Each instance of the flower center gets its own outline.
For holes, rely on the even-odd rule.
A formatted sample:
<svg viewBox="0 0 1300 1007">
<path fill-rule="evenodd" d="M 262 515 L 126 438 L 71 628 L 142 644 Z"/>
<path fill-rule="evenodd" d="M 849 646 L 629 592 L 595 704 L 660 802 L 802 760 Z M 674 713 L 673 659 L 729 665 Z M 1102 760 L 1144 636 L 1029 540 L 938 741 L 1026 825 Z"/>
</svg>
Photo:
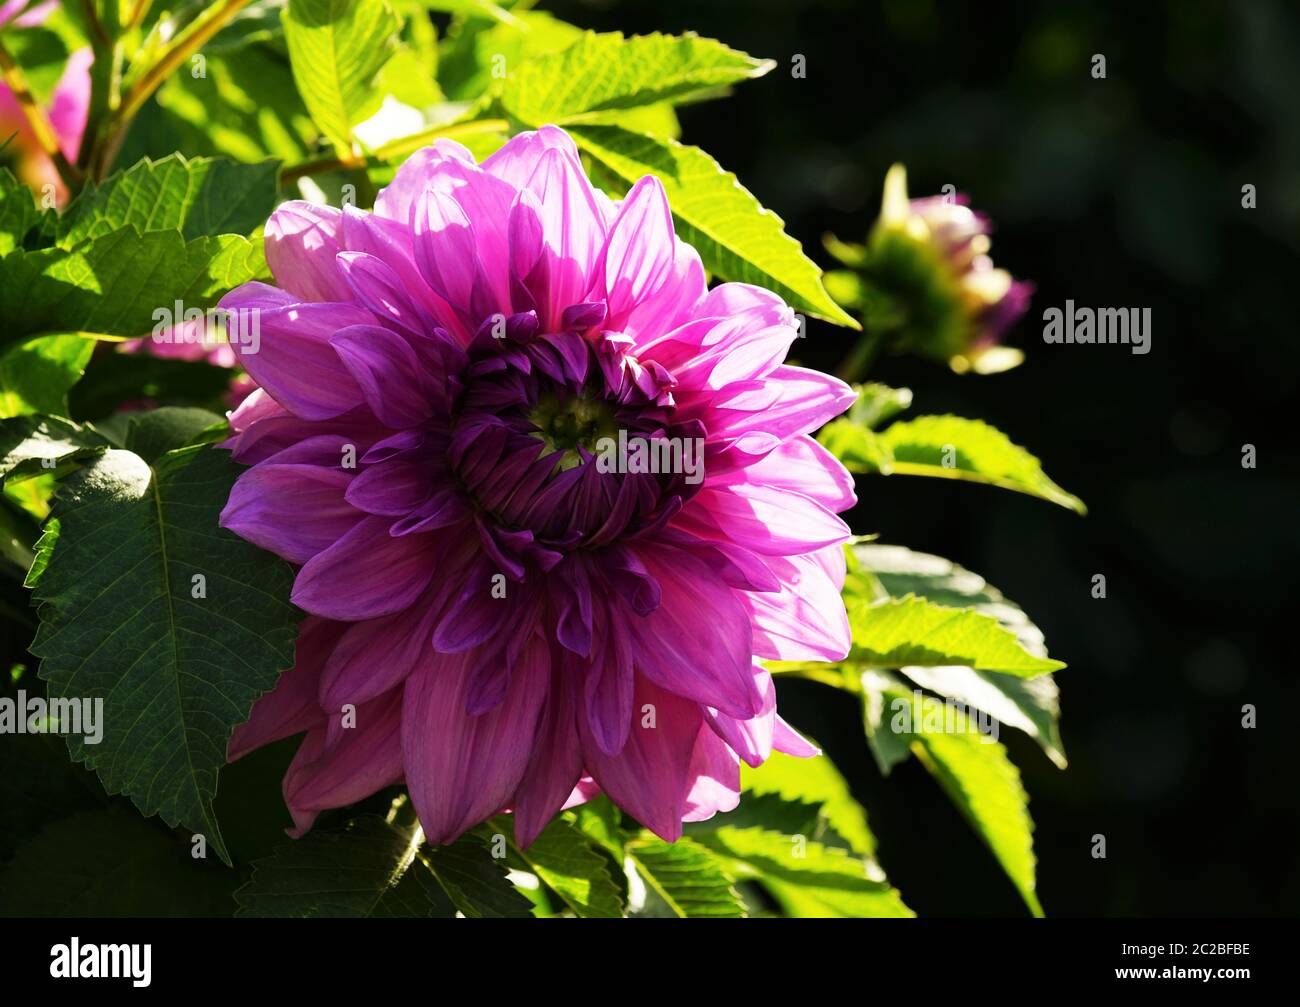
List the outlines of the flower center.
<svg viewBox="0 0 1300 1007">
<path fill-rule="evenodd" d="M 603 438 L 617 438 L 618 426 L 614 411 L 605 399 L 581 395 L 565 397 L 553 392 L 540 394 L 536 404 L 528 413 L 529 421 L 538 428 L 530 434 L 543 442 L 548 453 L 564 452 L 558 464 L 558 471 L 563 471 L 582 463 L 582 450 L 589 455 L 596 452 L 598 441 Z"/>
</svg>

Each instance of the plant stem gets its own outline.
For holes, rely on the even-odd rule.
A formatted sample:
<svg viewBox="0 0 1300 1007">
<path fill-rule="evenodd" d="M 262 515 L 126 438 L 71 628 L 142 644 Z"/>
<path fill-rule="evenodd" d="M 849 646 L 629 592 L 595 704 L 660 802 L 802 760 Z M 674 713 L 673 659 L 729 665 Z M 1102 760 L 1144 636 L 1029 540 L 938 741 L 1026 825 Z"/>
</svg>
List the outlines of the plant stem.
<svg viewBox="0 0 1300 1007">
<path fill-rule="evenodd" d="M 112 45 L 112 41 L 99 17 L 94 0 L 82 0 L 81 5 L 86 19 L 95 38 L 94 42 L 96 51 L 108 48 Z"/>
<path fill-rule="evenodd" d="M 847 382 L 860 381 L 866 374 L 868 369 L 883 341 L 885 332 L 879 328 L 865 333 L 858 339 L 853 348 L 846 356 L 837 369 L 837 376 Z"/>
<path fill-rule="evenodd" d="M 143 21 L 147 15 L 152 4 L 152 0 L 136 0 L 125 25 L 128 30 L 139 26 Z"/>
<path fill-rule="evenodd" d="M 79 171 L 69 163 L 62 152 L 57 135 L 44 111 L 29 90 L 23 71 L 0 41 L 0 72 L 23 113 L 40 147 L 54 163 L 65 185 L 71 190 L 80 184 L 81 176 Z"/>
<path fill-rule="evenodd" d="M 126 124 L 173 71 L 219 31 L 236 14 L 251 0 L 222 0 L 172 42 L 153 65 L 130 88 L 117 112 L 117 118 Z"/>
<path fill-rule="evenodd" d="M 87 161 L 92 177 L 101 178 L 108 174 L 136 114 L 168 77 L 215 35 L 251 0 L 221 0 L 210 8 L 171 42 L 119 100 L 116 95 L 120 78 L 115 78 L 112 97 L 108 103 L 109 117 L 98 134 L 92 152 Z M 128 27 L 132 27 L 145 18 L 151 0 L 136 0 Z M 119 71 L 118 60 L 119 53 L 115 53 L 114 75 Z"/>
</svg>

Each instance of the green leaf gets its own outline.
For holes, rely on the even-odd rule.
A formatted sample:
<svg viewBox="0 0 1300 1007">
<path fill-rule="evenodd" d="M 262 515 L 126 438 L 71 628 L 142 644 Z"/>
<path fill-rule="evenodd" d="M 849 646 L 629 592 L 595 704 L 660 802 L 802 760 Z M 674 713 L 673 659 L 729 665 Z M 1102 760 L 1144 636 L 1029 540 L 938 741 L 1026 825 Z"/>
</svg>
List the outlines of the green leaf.
<svg viewBox="0 0 1300 1007">
<path fill-rule="evenodd" d="M 412 0 L 420 6 L 429 10 L 461 15 L 465 17 L 480 17 L 495 21 L 501 24 L 517 27 L 523 23 L 517 15 L 491 0 Z"/>
<path fill-rule="evenodd" d="M 151 464 L 169 451 L 199 443 L 209 443 L 224 436 L 225 422 L 223 417 L 202 409 L 178 407 L 165 407 L 131 415 L 128 421 L 125 447 Z"/>
<path fill-rule="evenodd" d="M 625 847 L 627 858 L 648 890 L 666 906 L 666 914 L 680 918 L 711 917 L 739 918 L 747 915 L 743 904 L 728 875 L 716 857 L 697 843 L 695 838 L 683 838 L 672 844 L 648 837 L 628 842 Z"/>
<path fill-rule="evenodd" d="M 512 13 L 513 23 L 492 21 L 479 17 L 455 18 L 440 49 L 438 61 L 438 82 L 449 99 L 466 101 L 478 98 L 499 82 L 499 67 L 514 68 L 538 57 L 561 51 L 574 43 L 583 34 L 580 29 L 541 11 L 520 11 Z"/>
<path fill-rule="evenodd" d="M 539 879 L 555 891 L 568 907 L 579 917 L 620 918 L 624 915 L 624 907 L 617 888 L 607 869 L 608 859 L 593 846 L 593 841 L 564 818 L 555 818 L 530 846 L 517 852 Z M 502 835 L 508 835 L 508 826 L 498 822 L 496 826 Z"/>
<path fill-rule="evenodd" d="M 104 449 L 110 443 L 94 430 L 56 417 L 25 415 L 0 421 L 0 481 L 54 471 L 64 462 Z"/>
<path fill-rule="evenodd" d="M 471 838 L 465 838 L 449 846 L 425 847 L 421 855 L 458 910 L 468 918 L 533 917 L 531 904 L 506 878 L 505 860 L 496 860 L 484 845 Z"/>
<path fill-rule="evenodd" d="M 857 683 L 861 692 L 864 730 L 872 755 L 883 777 L 888 776 L 894 767 L 911 756 L 910 734 L 906 731 L 894 729 L 891 700 L 904 695 L 910 704 L 912 697 L 900 679 L 891 674 L 875 670 L 867 670 L 860 673 Z"/>
<path fill-rule="evenodd" d="M 858 324 L 829 297 L 821 283 L 819 268 L 805 256 L 798 242 L 785 233 L 782 219 L 765 208 L 706 152 L 670 139 L 637 134 L 616 126 L 576 125 L 569 129 L 578 144 L 596 164 L 595 181 L 611 186 L 618 196 L 645 174 L 654 174 L 664 185 L 673 213 L 678 237 L 696 247 L 707 270 L 725 280 L 753 283 L 775 291 L 797 311 L 855 328 Z"/>
<path fill-rule="evenodd" d="M 339 830 L 315 830 L 255 863 L 252 879 L 235 893 L 239 916 L 272 917 L 454 917 L 456 908 L 418 855 L 422 834 L 397 828 L 374 816 L 351 821 Z"/>
<path fill-rule="evenodd" d="M 92 360 L 83 377 L 68 394 L 73 417 L 97 420 L 106 417 L 124 404 L 146 399 L 160 403 L 201 407 L 212 411 L 223 410 L 229 406 L 225 399 L 235 372 L 230 368 L 199 361 L 158 357 L 143 353 L 118 353 L 100 354 Z"/>
<path fill-rule="evenodd" d="M 830 759 L 825 755 L 804 759 L 774 751 L 758 769 L 741 764 L 741 786 L 753 795 L 776 794 L 789 801 L 801 801 L 820 806 L 820 817 L 860 855 L 874 856 L 875 840 L 868 826 L 865 810 L 851 795 L 848 784 Z"/>
<path fill-rule="evenodd" d="M 5 808 L 0 824 L 0 863 L 8 861 L 19 847 L 50 823 L 77 813 L 105 808 L 109 800 L 93 775 L 68 760 L 66 746 L 58 735 L 50 733 L 7 734 L 3 739 L 4 772 L 0 774 L 0 807 Z M 46 695 L 44 687 L 32 674 L 23 674 L 16 682 L 6 681 L 0 684 L 0 697 L 13 702 L 20 718 L 23 707 L 17 706 L 20 689 L 27 702 Z"/>
<path fill-rule="evenodd" d="M 848 413 L 826 425 L 817 435 L 818 440 L 847 467 L 852 471 L 876 472 L 889 465 L 891 461 L 874 430 L 882 423 L 898 413 L 910 407 L 912 396 L 910 389 L 895 389 L 879 383 L 870 383 L 855 387 L 858 396 Z"/>
<path fill-rule="evenodd" d="M 261 244 L 231 234 L 185 241 L 177 230 L 141 233 L 129 225 L 84 243 L 72 252 L 58 248 L 14 252 L 0 260 L 0 302 L 6 305 L 8 325 L 0 335 L 0 347 L 36 334 L 72 334 L 129 338 L 145 335 L 154 327 L 159 308 L 170 310 L 177 300 L 187 308 L 208 308 L 233 286 L 267 274 Z"/>
<path fill-rule="evenodd" d="M 351 152 L 351 127 L 377 110 L 383 96 L 370 86 L 391 56 L 401 23 L 385 0 L 290 0 L 284 16 L 287 46 L 297 90 L 316 124 L 341 152 Z"/>
<path fill-rule="evenodd" d="M 1026 650 L 1040 657 L 1046 657 L 1043 635 L 1022 610 L 979 576 L 941 557 L 915 552 L 901 547 L 864 543 L 852 547 L 856 561 L 872 574 L 885 593 L 896 598 L 915 593 L 940 604 L 967 607 L 992 617 L 1013 634 Z M 925 689 L 966 703 L 995 717 L 1001 724 L 1021 730 L 1033 737 L 1059 769 L 1067 766 L 1059 731 L 1059 689 L 1049 674 L 1028 679 L 965 667 L 907 667 L 900 671 Z"/>
<path fill-rule="evenodd" d="M 621 33 L 586 33 L 566 50 L 527 62 L 510 74 L 501 94 L 501 102 L 511 115 L 528 125 L 565 124 L 587 113 L 649 105 L 664 101 L 680 101 L 769 72 L 775 64 L 769 60 L 756 60 L 715 40 L 688 34 L 681 36 L 655 34 L 625 38 Z"/>
<path fill-rule="evenodd" d="M 946 724 L 948 711 L 933 697 L 910 694 L 895 681 L 890 683 L 875 675 L 876 681 L 869 686 L 891 701 L 900 700 L 919 710 L 907 724 L 891 723 L 891 732 L 907 739 L 913 751 L 993 853 L 1035 917 L 1043 914 L 1035 893 L 1035 858 L 1032 846 L 1032 821 L 1027 810 L 1028 799 L 1018 772 L 1002 745 L 978 730 L 960 710 L 952 710 L 954 730 L 925 730 L 926 723 Z M 900 726 L 911 730 L 893 730 Z"/>
<path fill-rule="evenodd" d="M 0 418 L 37 413 L 64 415 L 68 413 L 67 393 L 82 376 L 94 351 L 95 341 L 78 336 L 50 336 L 40 337 L 12 347 L 0 354 Z"/>
<path fill-rule="evenodd" d="M 4 256 L 22 246 L 23 239 L 39 220 L 41 215 L 36 206 L 32 191 L 17 180 L 7 168 L 0 167 L 0 256 Z M 5 138 L 0 136 L 0 143 Z"/>
<path fill-rule="evenodd" d="M 1029 678 L 1066 667 L 1062 662 L 1033 654 L 993 617 L 968 609 L 950 608 L 913 595 L 876 602 L 852 601 L 847 605 L 854 646 L 844 664 L 856 667 L 892 668 L 916 665 L 929 667 L 959 665 Z"/>
<path fill-rule="evenodd" d="M 144 814 L 203 833 L 221 858 L 229 862 L 211 804 L 233 726 L 245 721 L 255 699 L 273 687 L 280 672 L 291 666 L 299 612 L 287 602 L 293 574 L 288 565 L 220 528 L 217 520 L 239 469 L 225 452 L 209 447 L 191 447 L 163 455 L 152 466 L 130 451 L 110 449 L 63 483 L 41 542 L 31 577 L 41 623 L 31 652 L 41 658 L 40 676 L 49 683 L 50 696 L 102 700 L 104 732 L 98 745 L 69 734 L 71 756 L 97 771 L 108 792 L 129 795 Z"/>
<path fill-rule="evenodd" d="M 14 917 L 172 917 L 229 916 L 232 908 L 231 895 L 239 876 L 210 862 L 192 857 L 191 842 L 172 835 L 123 809 L 117 807 L 77 814 L 51 823 L 17 854 L 0 876 L 0 915 Z"/>
<path fill-rule="evenodd" d="M 89 183 L 58 219 L 56 244 L 69 249 L 130 225 L 140 232 L 178 229 L 186 240 L 228 234 L 247 235 L 263 225 L 275 206 L 277 163 L 269 160 L 254 164 L 240 164 L 224 158 L 186 158 L 178 153 L 157 161 L 144 160 L 101 183 Z"/>
<path fill-rule="evenodd" d="M 914 915 L 903 903 L 897 891 L 884 880 L 872 862 L 811 841 L 802 836 L 790 836 L 759 828 L 739 829 L 724 828 L 697 838 L 697 842 L 725 860 L 737 877 L 757 880 L 775 896 L 787 914 L 792 917 L 845 918 L 910 917 Z"/>
<path fill-rule="evenodd" d="M 284 34 L 282 15 L 286 0 L 254 0 L 236 14 L 202 49 L 205 55 L 238 51 L 240 55 L 253 43 L 282 39 Z"/>
<path fill-rule="evenodd" d="M 894 423 L 882 433 L 875 433 L 845 418 L 831 423 L 820 439 L 851 471 L 930 476 L 983 483 L 1035 496 L 1083 514 L 1087 511 L 1082 501 L 1062 489 L 1045 474 L 1039 460 L 995 428 L 981 421 L 951 416 L 922 416 Z"/>
<path fill-rule="evenodd" d="M 339 830 L 315 830 L 255 863 L 252 879 L 235 893 L 239 916 L 274 917 L 454 917 L 459 910 L 467 916 L 529 915 L 527 906 L 478 841 L 466 838 L 447 850 L 453 854 L 444 858 L 421 849 L 423 837 L 419 830 L 400 828 L 372 815 L 353 820 Z"/>
<path fill-rule="evenodd" d="M 178 148 L 194 153 L 226 155 L 238 161 L 256 161 L 271 156 L 293 164 L 307 156 L 319 134 L 296 91 L 288 59 L 266 45 L 250 45 L 235 53 L 209 55 L 207 77 L 193 78 L 187 73 L 174 73 L 155 95 L 159 111 L 155 120 L 145 114 L 133 127 L 131 136 L 145 141 L 140 150 L 164 150 Z M 145 131 L 152 125 L 152 135 Z"/>
</svg>

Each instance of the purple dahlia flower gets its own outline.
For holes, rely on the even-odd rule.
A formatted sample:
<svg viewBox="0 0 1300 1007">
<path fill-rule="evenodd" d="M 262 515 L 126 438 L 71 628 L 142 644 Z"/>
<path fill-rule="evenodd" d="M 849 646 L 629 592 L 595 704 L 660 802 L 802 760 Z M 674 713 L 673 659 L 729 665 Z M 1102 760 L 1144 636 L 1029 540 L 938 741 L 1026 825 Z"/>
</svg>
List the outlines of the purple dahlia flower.
<svg viewBox="0 0 1300 1007">
<path fill-rule="evenodd" d="M 266 226 L 267 257 L 278 286 L 247 283 L 223 299 L 222 308 L 260 312 L 259 352 L 232 344 L 259 387 L 232 416 L 234 458 L 247 464 L 221 517 L 225 527 L 298 566 L 292 600 L 306 612 L 295 663 L 232 736 L 230 756 L 306 730 L 283 787 L 300 835 L 319 814 L 404 780 L 429 841 L 444 844 L 501 810 L 513 810 L 517 840 L 526 846 L 556 813 L 601 792 L 668 841 L 688 822 L 737 806 L 740 760 L 758 766 L 774 749 L 805 756 L 816 751 L 780 719 L 764 659 L 835 660 L 846 655 L 850 638 L 841 596 L 847 526 L 835 515 L 855 503 L 851 476 L 808 435 L 849 405 L 854 393 L 837 379 L 782 363 L 797 330 L 791 309 L 773 292 L 733 282 L 708 290 L 698 254 L 676 237 L 663 187 L 646 176 L 617 204 L 589 185 L 570 137 L 552 126 L 518 136 L 480 166 L 461 145 L 443 140 L 411 157 L 370 212 L 285 203 Z"/>
</svg>

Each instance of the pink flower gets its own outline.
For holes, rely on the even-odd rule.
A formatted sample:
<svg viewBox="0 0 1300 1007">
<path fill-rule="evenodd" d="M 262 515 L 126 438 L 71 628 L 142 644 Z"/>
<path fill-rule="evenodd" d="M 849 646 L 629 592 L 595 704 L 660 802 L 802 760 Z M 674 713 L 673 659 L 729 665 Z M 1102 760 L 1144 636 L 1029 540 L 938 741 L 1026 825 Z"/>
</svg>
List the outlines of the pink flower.
<svg viewBox="0 0 1300 1007">
<path fill-rule="evenodd" d="M 283 787 L 300 835 L 322 810 L 347 805 L 404 780 L 428 839 L 443 844 L 505 808 L 513 811 L 518 842 L 528 844 L 557 812 L 600 791 L 664 839 L 739 802 L 739 761 L 760 765 L 772 751 L 816 754 L 776 713 L 774 686 L 760 659 L 837 660 L 847 653 L 850 635 L 841 599 L 847 526 L 835 515 L 855 503 L 851 476 L 808 435 L 848 406 L 854 393 L 839 380 L 782 363 L 797 330 L 792 311 L 771 291 L 731 282 L 707 291 L 699 256 L 676 236 L 662 184 L 646 176 L 617 204 L 591 187 L 568 134 L 551 126 L 518 136 L 479 166 L 461 145 L 443 140 L 411 157 L 368 212 L 285 203 L 266 226 L 266 254 L 278 286 L 249 282 L 224 298 L 222 308 L 259 313 L 260 346 L 231 342 L 258 388 L 232 416 L 234 457 L 247 464 L 222 515 L 223 526 L 298 566 L 292 600 L 306 612 L 295 664 L 233 734 L 229 756 L 306 730 Z"/>
<path fill-rule="evenodd" d="M 93 62 L 93 52 L 84 47 L 70 55 L 45 111 L 64 157 L 72 162 L 76 161 L 87 118 L 91 92 L 90 68 Z M 64 205 L 69 195 L 52 161 L 40 147 L 14 95 L 4 83 L 0 81 L 0 142 L 14 136 L 10 149 L 18 154 L 17 173 L 22 180 L 35 189 L 53 185 L 56 205 Z M 25 0 L 8 0 L 0 5 L 0 31 L 9 26 L 30 27 L 42 24 L 58 3 L 54 1 L 31 5 Z"/>
</svg>

